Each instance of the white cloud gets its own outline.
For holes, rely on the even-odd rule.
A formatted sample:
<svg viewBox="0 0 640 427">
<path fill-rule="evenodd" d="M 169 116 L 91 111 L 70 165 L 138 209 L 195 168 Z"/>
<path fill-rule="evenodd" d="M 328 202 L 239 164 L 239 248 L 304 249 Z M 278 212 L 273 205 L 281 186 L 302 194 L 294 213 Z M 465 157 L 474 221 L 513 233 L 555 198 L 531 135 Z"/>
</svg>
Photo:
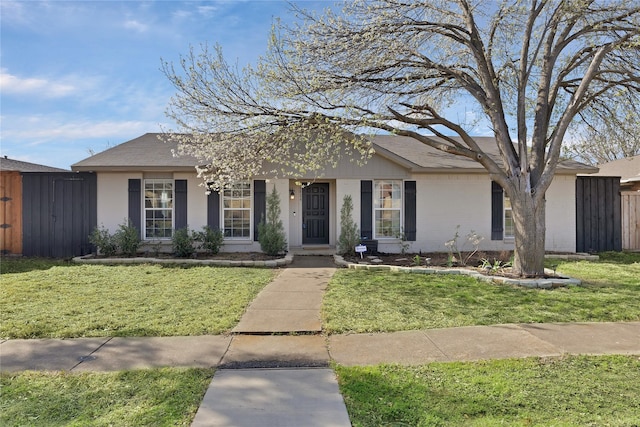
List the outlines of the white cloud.
<svg viewBox="0 0 640 427">
<path fill-rule="evenodd" d="M 180 9 L 172 13 L 172 17 L 175 19 L 180 21 L 191 17 L 192 16 L 192 12 L 185 10 Z"/>
<path fill-rule="evenodd" d="M 107 120 L 77 119 L 63 115 L 56 116 L 46 115 L 18 116 L 5 116 L 0 116 L 0 126 L 2 130 L 2 144 L 0 148 L 3 155 L 7 155 L 11 158 L 55 167 L 68 168 L 72 164 L 89 156 L 91 151 L 99 152 L 108 146 L 113 146 L 139 136 L 148 132 L 161 132 L 163 128 L 170 128 L 168 124 L 149 121 L 127 120 Z"/>
<path fill-rule="evenodd" d="M 78 89 L 74 85 L 63 81 L 57 81 L 36 77 L 21 77 L 11 74 L 5 69 L 0 69 L 0 91 L 6 94 L 39 94 L 45 97 L 57 98 L 71 95 Z"/>
<path fill-rule="evenodd" d="M 143 33 L 147 31 L 149 27 L 148 26 L 148 25 L 142 23 L 136 20 L 126 20 L 123 25 L 127 29 L 129 29 L 135 31 L 139 33 Z"/>
<path fill-rule="evenodd" d="M 208 5 L 206 6 L 198 6 L 197 9 L 199 14 L 207 18 L 212 16 L 219 8 L 215 6 Z"/>
<path fill-rule="evenodd" d="M 90 120 L 64 121 L 64 119 L 46 116 L 32 116 L 10 117 L 2 116 L 3 137 L 4 141 L 19 141 L 23 144 L 34 146 L 54 142 L 62 144 L 78 140 L 113 138 L 121 143 L 123 138 L 140 135 L 149 132 L 160 132 L 160 124 L 155 122 L 128 120 L 119 121 L 113 120 L 94 121 Z M 6 126 L 8 121 L 10 125 Z"/>
</svg>

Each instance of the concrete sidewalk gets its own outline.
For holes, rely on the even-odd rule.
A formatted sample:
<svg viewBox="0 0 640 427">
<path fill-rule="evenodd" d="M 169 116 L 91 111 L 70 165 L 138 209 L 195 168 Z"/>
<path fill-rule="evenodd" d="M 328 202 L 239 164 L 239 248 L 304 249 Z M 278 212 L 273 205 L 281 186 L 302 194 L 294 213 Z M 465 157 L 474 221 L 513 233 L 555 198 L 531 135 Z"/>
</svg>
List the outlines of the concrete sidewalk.
<svg viewBox="0 0 640 427">
<path fill-rule="evenodd" d="M 57 370 L 74 372 L 93 371 L 112 371 L 161 367 L 278 368 L 327 367 L 331 361 L 346 365 L 369 365 L 387 363 L 411 365 L 442 361 L 459 361 L 586 354 L 598 355 L 611 354 L 627 354 L 640 355 L 640 322 L 617 323 L 515 324 L 464 327 L 388 333 L 336 335 L 326 337 L 319 335 L 263 335 L 126 338 L 102 338 L 7 340 L 0 343 L 0 369 L 4 372 L 31 370 Z"/>
</svg>

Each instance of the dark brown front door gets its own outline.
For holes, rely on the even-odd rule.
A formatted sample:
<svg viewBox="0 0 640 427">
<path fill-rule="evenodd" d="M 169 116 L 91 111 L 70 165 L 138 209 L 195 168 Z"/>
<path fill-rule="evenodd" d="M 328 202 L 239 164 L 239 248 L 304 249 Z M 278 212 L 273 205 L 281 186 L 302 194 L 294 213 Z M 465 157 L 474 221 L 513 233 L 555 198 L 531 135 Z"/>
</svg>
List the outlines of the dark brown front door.
<svg viewBox="0 0 640 427">
<path fill-rule="evenodd" d="M 303 188 L 302 193 L 303 215 L 303 244 L 329 244 L 329 183 L 315 183 Z"/>
</svg>

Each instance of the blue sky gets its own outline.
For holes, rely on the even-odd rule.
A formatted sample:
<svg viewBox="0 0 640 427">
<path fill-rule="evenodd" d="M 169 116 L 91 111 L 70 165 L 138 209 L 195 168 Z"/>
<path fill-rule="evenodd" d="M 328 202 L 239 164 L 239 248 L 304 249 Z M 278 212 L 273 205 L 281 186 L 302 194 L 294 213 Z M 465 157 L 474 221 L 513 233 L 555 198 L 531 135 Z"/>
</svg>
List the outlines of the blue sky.
<svg viewBox="0 0 640 427">
<path fill-rule="evenodd" d="M 158 132 L 173 125 L 163 113 L 174 90 L 160 70 L 161 59 L 175 62 L 193 46 L 204 42 L 222 45 L 227 59 L 243 65 L 252 62 L 266 50 L 269 32 L 274 18 L 292 19 L 287 3 L 279 0 L 178 1 L 19 1 L 1 0 L 0 5 L 1 32 L 0 67 L 0 154 L 15 159 L 64 168 L 97 152 L 148 132 Z M 303 6 L 317 11 L 334 4 L 328 1 L 304 1 Z"/>
</svg>

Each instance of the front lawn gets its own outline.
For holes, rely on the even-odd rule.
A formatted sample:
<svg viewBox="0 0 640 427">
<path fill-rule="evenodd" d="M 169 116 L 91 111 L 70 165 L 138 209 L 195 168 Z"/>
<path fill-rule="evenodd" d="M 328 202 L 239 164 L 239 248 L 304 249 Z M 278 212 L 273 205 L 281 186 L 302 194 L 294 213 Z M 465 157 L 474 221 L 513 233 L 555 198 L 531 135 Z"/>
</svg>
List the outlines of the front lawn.
<svg viewBox="0 0 640 427">
<path fill-rule="evenodd" d="M 640 358 L 636 356 L 572 356 L 564 358 L 532 358 L 475 362 L 435 363 L 412 367 L 391 366 L 387 365 L 370 367 L 335 367 L 353 427 L 402 426 L 633 426 L 640 425 Z"/>
<path fill-rule="evenodd" d="M 230 330 L 238 322 L 246 307 L 277 272 L 270 269 L 207 267 L 188 267 L 152 265 L 118 266 L 69 264 L 59 261 L 13 259 L 2 259 L 2 268 L 0 296 L 0 338 L 54 338 L 124 336 L 169 336 L 219 334 Z"/>
<path fill-rule="evenodd" d="M 172 368 L 129 371 L 113 373 L 90 373 L 74 374 L 59 372 L 28 372 L 0 375 L 2 394 L 0 398 L 0 425 L 5 426 L 148 426 L 187 426 L 191 424 L 213 375 L 214 369 L 182 369 Z"/>
<path fill-rule="evenodd" d="M 549 265 L 556 266 L 558 271 L 583 280 L 582 286 L 546 290 L 485 283 L 466 276 L 433 274 L 429 275 L 357 270 L 338 270 L 330 282 L 323 304 L 324 329 L 330 333 L 345 333 L 386 332 L 463 326 L 514 323 L 618 321 L 640 321 L 640 254 L 604 254 L 599 262 L 550 260 Z"/>
</svg>

